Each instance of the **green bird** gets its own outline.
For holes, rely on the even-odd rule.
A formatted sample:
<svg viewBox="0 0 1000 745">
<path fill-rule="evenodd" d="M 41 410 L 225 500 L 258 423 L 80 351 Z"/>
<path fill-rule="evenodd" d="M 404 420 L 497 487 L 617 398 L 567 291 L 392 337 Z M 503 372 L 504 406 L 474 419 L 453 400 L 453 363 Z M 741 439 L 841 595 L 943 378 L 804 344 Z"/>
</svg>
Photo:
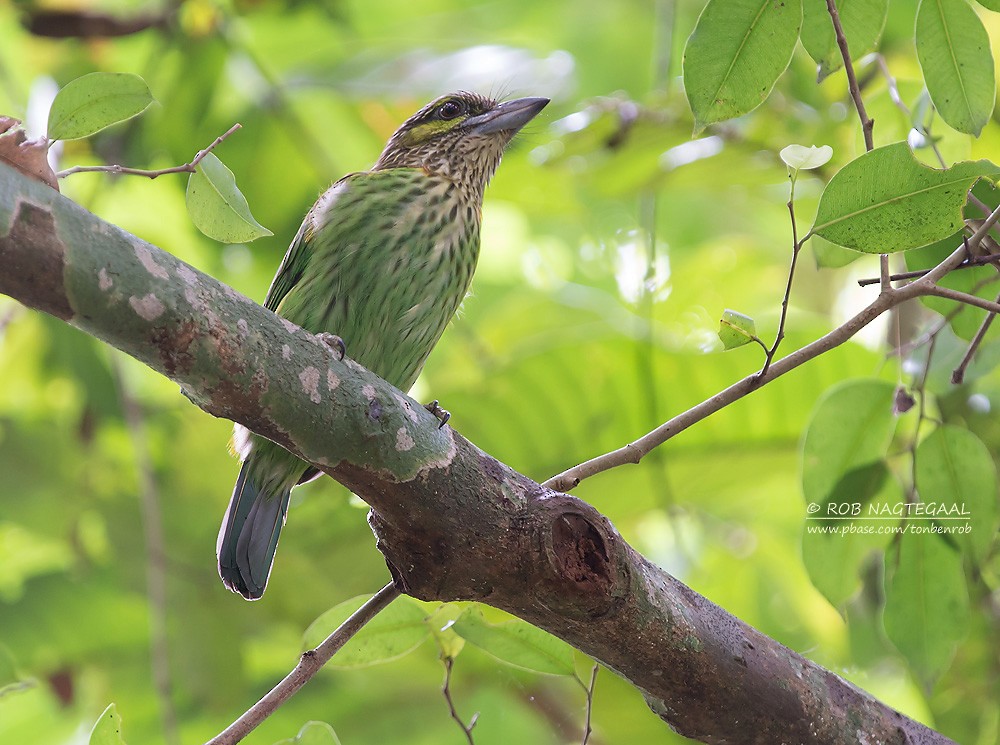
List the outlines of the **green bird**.
<svg viewBox="0 0 1000 745">
<path fill-rule="evenodd" d="M 270 286 L 264 306 L 315 334 L 334 334 L 345 342 L 355 360 L 400 389 L 408 391 L 467 292 L 479 254 L 482 194 L 511 138 L 549 102 L 544 98 L 522 98 L 501 103 L 477 94 L 462 92 L 438 98 L 413 115 L 393 134 L 372 170 L 347 175 L 323 193 L 305 217 Z M 237 424 L 232 445 L 244 461 L 218 537 L 217 550 L 220 577 L 229 589 L 251 600 L 260 598 L 267 584 L 292 487 L 316 477 L 318 470 L 280 447 Z"/>
</svg>

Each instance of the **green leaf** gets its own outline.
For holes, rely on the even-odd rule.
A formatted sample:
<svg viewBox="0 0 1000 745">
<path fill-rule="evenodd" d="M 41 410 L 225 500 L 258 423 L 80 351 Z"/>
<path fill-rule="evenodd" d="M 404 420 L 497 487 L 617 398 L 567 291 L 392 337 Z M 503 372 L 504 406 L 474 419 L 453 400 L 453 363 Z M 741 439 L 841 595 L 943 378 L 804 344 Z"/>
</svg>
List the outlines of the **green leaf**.
<svg viewBox="0 0 1000 745">
<path fill-rule="evenodd" d="M 797 41 L 802 20 L 801 0 L 778 2 L 771 0 L 710 0 L 702 12 L 684 51 L 683 72 L 686 94 L 695 118 L 695 132 L 700 131 L 710 124 L 742 115 L 754 109 L 765 100 L 781 73 L 787 68 Z"/>
<path fill-rule="evenodd" d="M 456 620 L 461 616 L 464 611 L 462 607 L 453 603 L 447 603 L 441 605 L 427 617 L 426 622 L 441 652 L 442 657 L 455 659 L 464 647 L 465 640 L 455 632 L 453 627 Z"/>
<path fill-rule="evenodd" d="M 94 72 L 73 80 L 60 90 L 53 101 L 48 117 L 47 136 L 53 140 L 69 140 L 87 137 L 111 125 L 130 119 L 145 110 L 154 100 L 148 86 L 141 77 L 127 73 Z"/>
<path fill-rule="evenodd" d="M 838 0 L 837 7 L 852 61 L 856 60 L 876 48 L 884 27 L 888 11 L 888 0 Z M 801 39 L 804 48 L 817 64 L 819 81 L 843 67 L 843 60 L 825 0 L 804 0 Z"/>
<path fill-rule="evenodd" d="M 817 268 L 835 269 L 848 265 L 859 259 L 863 254 L 839 246 L 819 236 L 813 236 L 809 242 Z"/>
<path fill-rule="evenodd" d="M 574 675 L 573 648 L 558 638 L 524 621 L 517 619 L 496 624 L 486 622 L 481 612 L 475 609 L 468 609 L 455 622 L 453 628 L 463 638 L 505 663 L 539 673 L 558 675 Z"/>
<path fill-rule="evenodd" d="M 895 386 L 887 381 L 872 379 L 859 379 L 844 382 L 829 390 L 818 403 L 806 428 L 802 450 L 802 479 L 803 493 L 807 504 L 826 505 L 833 498 L 846 475 L 858 468 L 876 463 L 884 459 L 895 425 L 892 409 Z"/>
<path fill-rule="evenodd" d="M 1000 12 L 1000 0 L 977 0 L 978 4 L 988 9 L 993 11 Z"/>
<path fill-rule="evenodd" d="M 916 19 L 916 51 L 930 97 L 944 121 L 958 131 L 978 136 L 992 114 L 996 95 L 993 60 L 989 37 L 980 18 L 966 0 L 921 0 Z"/>
<path fill-rule="evenodd" d="M 199 164 L 196 171 L 189 178 L 186 196 L 187 209 L 196 227 L 207 236 L 224 243 L 241 243 L 272 235 L 270 231 L 259 224 L 251 214 L 247 201 L 236 185 L 232 172 L 214 154 L 210 153 Z"/>
<path fill-rule="evenodd" d="M 112 702 L 104 711 L 93 727 L 89 741 L 89 745 L 126 745 L 121 733 L 122 727 L 122 720 L 116 709 L 116 705 Z"/>
<path fill-rule="evenodd" d="M 819 147 L 815 146 L 806 147 L 801 145 L 791 144 L 782 149 L 779 154 L 782 160 L 791 168 L 797 170 L 808 170 L 822 166 L 831 159 L 833 152 L 832 146 L 824 145 Z"/>
<path fill-rule="evenodd" d="M 923 503 L 955 507 L 960 506 L 969 519 L 943 519 L 959 517 L 956 513 L 943 515 L 938 521 L 940 529 L 954 535 L 956 541 L 965 547 L 977 561 L 981 561 L 992 545 L 997 529 L 997 477 L 994 462 L 985 444 L 971 431 L 953 426 L 946 425 L 940 427 L 920 443 L 916 452 L 916 482 L 919 495 Z"/>
<path fill-rule="evenodd" d="M 295 737 L 278 741 L 273 745 L 341 745 L 340 741 L 332 727 L 328 723 L 317 721 L 309 721 L 303 726 Z"/>
<path fill-rule="evenodd" d="M 1000 174 L 1000 167 L 986 160 L 961 162 L 945 170 L 932 169 L 918 162 L 906 144 L 901 142 L 878 148 L 861 156 L 848 164 L 833 177 L 822 194 L 811 235 L 819 235 L 837 244 L 866 253 L 891 253 L 926 245 L 953 233 L 963 225 L 962 210 L 968 190 L 978 178 L 985 177 L 995 180 Z"/>
<path fill-rule="evenodd" d="M 390 661 L 404 656 L 412 651 L 426 639 L 429 633 L 426 623 L 426 612 L 415 602 L 402 596 L 372 619 L 334 655 L 327 665 L 342 668 L 360 668 Z M 371 597 L 368 595 L 361 595 L 338 604 L 318 617 L 304 632 L 303 644 L 306 649 L 315 648 Z"/>
<path fill-rule="evenodd" d="M 960 554 L 947 545 L 940 535 L 916 531 L 924 525 L 911 523 L 898 542 L 897 570 L 887 584 L 883 618 L 886 634 L 928 688 L 947 667 L 958 644 L 965 636 L 969 619 L 969 602 Z"/>
<path fill-rule="evenodd" d="M 883 548 L 892 536 L 882 529 L 894 521 L 870 517 L 869 506 L 896 505 L 904 501 L 900 484 L 891 474 L 885 460 L 896 422 L 893 406 L 896 390 L 893 384 L 880 380 L 862 379 L 845 382 L 831 389 L 818 403 L 806 428 L 802 451 L 802 484 L 808 513 L 802 540 L 803 561 L 813 584 L 834 606 L 843 609 L 860 584 L 860 572 L 871 552 Z"/>
<path fill-rule="evenodd" d="M 718 335 L 726 350 L 733 349 L 752 342 L 756 336 L 754 320 L 750 317 L 732 310 L 726 309 L 720 320 L 720 327 Z"/>
<path fill-rule="evenodd" d="M 0 699 L 9 696 L 24 692 L 36 687 L 37 683 L 34 679 L 26 679 L 21 676 L 14 658 L 6 647 L 0 643 Z"/>
<path fill-rule="evenodd" d="M 813 585 L 836 607 L 845 610 L 847 601 L 854 595 L 860 584 L 860 573 L 871 553 L 884 547 L 892 536 L 880 529 L 891 521 L 868 519 L 867 505 L 897 504 L 903 501 L 902 487 L 891 474 L 884 460 L 878 461 L 851 469 L 835 484 L 827 501 L 816 505 L 819 509 L 815 511 L 811 502 L 802 540 L 803 561 Z"/>
</svg>

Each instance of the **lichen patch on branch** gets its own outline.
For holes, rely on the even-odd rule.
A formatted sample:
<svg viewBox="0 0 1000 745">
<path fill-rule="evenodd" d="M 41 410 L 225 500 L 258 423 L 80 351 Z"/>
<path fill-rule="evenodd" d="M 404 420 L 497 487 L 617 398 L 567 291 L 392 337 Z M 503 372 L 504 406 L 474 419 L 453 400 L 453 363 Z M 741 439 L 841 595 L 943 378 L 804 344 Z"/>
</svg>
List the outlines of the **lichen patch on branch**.
<svg viewBox="0 0 1000 745">
<path fill-rule="evenodd" d="M 188 266 L 184 264 L 180 264 L 175 270 L 175 272 L 180 279 L 187 285 L 191 287 L 195 286 L 198 282 L 197 274 Z"/>
<path fill-rule="evenodd" d="M 156 262 L 148 246 L 141 243 L 135 243 L 134 248 L 136 256 L 145 269 L 153 276 L 164 280 L 169 279 L 169 275 L 166 269 Z"/>
<path fill-rule="evenodd" d="M 153 321 L 160 317 L 165 311 L 165 305 L 154 294 L 150 293 L 140 298 L 131 295 L 128 302 L 135 312 L 142 318 L 147 321 Z"/>
<path fill-rule="evenodd" d="M 419 422 L 418 414 L 413 409 L 409 401 L 406 397 L 393 393 L 394 396 L 410 420 L 415 424 Z"/>
<path fill-rule="evenodd" d="M 445 454 L 439 459 L 430 461 L 423 466 L 416 474 L 417 477 L 426 479 L 429 474 L 435 470 L 448 468 L 455 459 L 458 452 L 457 442 L 450 428 L 444 428 L 440 430 L 449 440 L 449 448 Z"/>
<path fill-rule="evenodd" d="M 329 391 L 332 391 L 339 387 L 341 381 L 338 375 L 334 373 L 332 369 L 328 369 L 327 374 L 327 386 Z"/>
<path fill-rule="evenodd" d="M 397 431 L 396 442 L 395 447 L 398 452 L 405 452 L 410 450 L 414 447 L 415 442 L 404 427 L 400 427 Z"/>
<path fill-rule="evenodd" d="M 309 366 L 304 369 L 298 376 L 304 390 L 309 396 L 311 401 L 316 404 L 321 403 L 322 399 L 318 389 L 320 378 L 319 370 L 315 367 Z"/>
<path fill-rule="evenodd" d="M 109 291 L 114 283 L 106 269 L 102 267 L 99 271 L 98 276 L 98 283 L 99 289 L 103 292 Z"/>
</svg>

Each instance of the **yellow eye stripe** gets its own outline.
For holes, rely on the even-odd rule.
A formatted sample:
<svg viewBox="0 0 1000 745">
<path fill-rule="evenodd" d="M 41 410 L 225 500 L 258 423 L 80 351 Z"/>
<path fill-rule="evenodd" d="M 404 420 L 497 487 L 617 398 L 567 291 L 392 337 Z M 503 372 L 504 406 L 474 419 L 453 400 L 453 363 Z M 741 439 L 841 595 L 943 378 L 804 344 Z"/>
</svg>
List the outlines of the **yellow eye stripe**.
<svg viewBox="0 0 1000 745">
<path fill-rule="evenodd" d="M 401 141 L 402 145 L 410 147 L 423 143 L 435 136 L 442 134 L 455 128 L 468 117 L 460 116 L 454 119 L 445 121 L 439 120 L 435 120 L 421 123 L 406 131 Z"/>
</svg>

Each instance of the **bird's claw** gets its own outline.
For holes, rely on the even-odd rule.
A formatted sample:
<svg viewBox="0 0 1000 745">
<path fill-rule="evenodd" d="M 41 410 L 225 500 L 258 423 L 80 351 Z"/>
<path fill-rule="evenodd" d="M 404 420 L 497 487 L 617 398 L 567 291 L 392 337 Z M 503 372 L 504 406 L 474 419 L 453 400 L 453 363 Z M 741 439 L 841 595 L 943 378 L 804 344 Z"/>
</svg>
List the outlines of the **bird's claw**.
<svg viewBox="0 0 1000 745">
<path fill-rule="evenodd" d="M 338 355 L 338 359 L 342 362 L 346 354 L 346 346 L 344 340 L 340 337 L 334 334 L 326 332 L 323 332 L 316 335 L 317 339 L 332 352 Z"/>
<path fill-rule="evenodd" d="M 425 409 L 439 419 L 440 423 L 438 429 L 443 428 L 445 424 L 449 421 L 451 416 L 450 412 L 440 406 L 439 401 L 435 399 L 431 402 L 425 405 Z"/>
</svg>

